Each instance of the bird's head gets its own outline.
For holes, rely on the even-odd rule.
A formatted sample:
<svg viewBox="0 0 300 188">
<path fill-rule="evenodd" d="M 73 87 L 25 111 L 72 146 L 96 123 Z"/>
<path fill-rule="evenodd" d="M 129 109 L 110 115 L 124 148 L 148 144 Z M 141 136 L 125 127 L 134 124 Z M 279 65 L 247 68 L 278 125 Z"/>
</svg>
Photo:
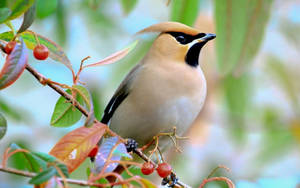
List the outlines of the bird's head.
<svg viewBox="0 0 300 188">
<path fill-rule="evenodd" d="M 155 40 L 150 50 L 151 56 L 157 56 L 160 58 L 165 58 L 177 62 L 183 62 L 193 67 L 198 67 L 198 61 L 201 48 L 210 40 L 214 39 L 216 36 L 215 34 L 203 33 L 200 32 L 196 29 L 177 22 L 163 22 L 161 23 L 152 25 L 140 31 L 139 33 L 154 32 L 160 32 L 159 36 Z"/>
</svg>

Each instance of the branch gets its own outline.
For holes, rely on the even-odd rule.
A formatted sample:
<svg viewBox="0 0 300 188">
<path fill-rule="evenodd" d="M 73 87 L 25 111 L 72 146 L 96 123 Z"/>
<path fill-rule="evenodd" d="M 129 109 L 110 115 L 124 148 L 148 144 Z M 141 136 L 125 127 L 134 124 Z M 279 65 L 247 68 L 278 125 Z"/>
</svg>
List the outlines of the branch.
<svg viewBox="0 0 300 188">
<path fill-rule="evenodd" d="M 82 186 L 93 186 L 100 187 L 107 186 L 102 184 L 96 183 L 94 183 L 82 180 L 71 179 L 67 178 L 65 179 L 58 177 L 57 178 L 60 182 L 64 182 L 64 181 L 70 184 L 74 184 Z M 0 166 L 0 171 L 4 172 L 21 176 L 25 177 L 29 177 L 31 178 L 37 175 L 38 174 L 26 171 L 23 171 L 12 168 L 5 168 L 2 166 Z M 117 182 L 116 184 L 118 184 Z"/>
<path fill-rule="evenodd" d="M 82 106 L 81 106 L 79 102 L 73 98 L 73 97 L 58 86 L 54 84 L 32 67 L 28 64 L 27 63 L 26 69 L 43 85 L 47 85 L 50 87 L 62 96 L 67 100 L 72 101 L 73 105 L 85 116 L 88 117 L 89 112 Z M 152 161 L 140 150 L 139 149 L 135 149 L 134 152 L 135 153 L 142 159 L 147 162 L 151 162 L 156 168 L 157 166 L 157 164 Z M 117 134 L 110 129 L 108 127 L 107 131 L 110 132 L 108 133 L 114 136 L 118 136 L 120 139 L 120 140 L 124 142 L 125 140 L 126 139 L 122 138 Z M 191 187 L 180 181 L 177 181 L 177 184 L 182 187 Z M 96 119 L 94 119 L 94 123 L 101 123 Z M 75 183 L 77 184 L 86 186 L 92 184 L 83 184 Z M 79 181 L 82 183 L 83 183 L 83 181 Z M 31 177 L 33 176 L 28 176 Z M 80 180 L 75 180 L 78 181 Z"/>
</svg>

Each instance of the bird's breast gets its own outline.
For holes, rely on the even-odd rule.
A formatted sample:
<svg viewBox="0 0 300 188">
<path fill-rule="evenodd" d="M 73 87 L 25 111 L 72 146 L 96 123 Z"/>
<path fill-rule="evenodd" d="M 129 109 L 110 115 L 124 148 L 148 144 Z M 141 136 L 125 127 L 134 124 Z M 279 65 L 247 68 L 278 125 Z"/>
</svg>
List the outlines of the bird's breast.
<svg viewBox="0 0 300 188">
<path fill-rule="evenodd" d="M 200 68 L 198 69 L 175 64 L 174 66 L 168 67 L 161 67 L 149 65 L 144 65 L 143 69 L 138 73 L 137 77 L 133 80 L 132 87 L 128 96 L 121 104 L 112 117 L 111 128 L 122 136 L 135 139 L 141 144 L 145 144 L 157 134 L 161 132 L 168 132 L 172 131 L 172 127 L 177 127 L 177 134 L 183 134 L 193 122 L 203 106 L 206 94 L 206 82 L 203 74 Z"/>
</svg>

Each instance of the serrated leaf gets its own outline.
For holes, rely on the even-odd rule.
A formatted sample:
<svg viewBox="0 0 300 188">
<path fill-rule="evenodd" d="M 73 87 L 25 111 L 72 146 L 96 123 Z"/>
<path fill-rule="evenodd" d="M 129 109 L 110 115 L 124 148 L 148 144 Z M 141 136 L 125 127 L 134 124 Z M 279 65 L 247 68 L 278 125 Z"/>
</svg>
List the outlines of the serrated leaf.
<svg viewBox="0 0 300 188">
<path fill-rule="evenodd" d="M 121 0 L 121 4 L 123 9 L 123 11 L 126 15 L 130 13 L 134 8 L 136 5 L 138 1 L 136 0 Z"/>
<path fill-rule="evenodd" d="M 66 164 L 70 173 L 76 169 L 87 157 L 89 153 L 94 147 L 96 145 L 103 135 L 106 129 L 106 125 L 98 123 L 100 124 L 96 124 L 90 128 L 82 127 L 81 127 L 70 132 L 62 138 L 56 144 L 52 149 L 49 154 L 54 156 L 59 159 L 65 164 Z"/>
<path fill-rule="evenodd" d="M 237 74 L 241 74 L 247 65 L 252 61 L 256 54 L 262 41 L 264 35 L 264 31 L 270 15 L 270 10 L 273 0 L 254 0 L 250 1 L 232 0 L 215 0 L 215 7 L 216 33 L 217 37 L 216 44 L 217 60 L 219 71 L 223 74 L 228 74 L 234 71 Z"/>
<path fill-rule="evenodd" d="M 2 139 L 6 133 L 7 129 L 7 122 L 4 116 L 0 113 L 0 139 Z"/>
<path fill-rule="evenodd" d="M 61 96 L 58 100 L 55 106 L 54 111 L 51 118 L 51 125 L 57 127 L 67 127 L 72 125 L 79 121 L 82 115 L 83 114 L 68 101 L 63 97 Z M 76 100 L 82 105 L 83 105 L 83 100 L 81 96 L 77 94 L 76 96 Z M 69 90 L 66 90 L 67 93 L 71 94 L 71 90 L 67 89 Z"/>
<path fill-rule="evenodd" d="M 3 23 L 11 14 L 11 10 L 9 8 L 5 7 L 4 8 L 0 8 L 0 23 Z"/>
<path fill-rule="evenodd" d="M 5 20 L 5 21 L 14 19 L 20 16 L 25 12 L 33 5 L 34 1 L 35 0 L 14 0 L 12 1 L 8 1 L 8 8 L 10 8 L 11 12 L 10 16 Z"/>
<path fill-rule="evenodd" d="M 107 138 L 102 142 L 100 147 L 96 156 L 95 163 L 95 170 L 94 168 L 95 173 L 100 173 L 103 168 L 107 160 L 110 153 L 112 151 L 112 155 L 111 159 L 109 160 L 117 161 L 121 160 L 122 157 L 133 158 L 127 152 L 126 145 L 125 147 L 124 143 L 120 143 L 113 151 L 111 150 L 113 149 L 118 142 L 118 137 L 109 137 L 111 138 Z M 118 165 L 118 163 L 110 163 L 105 170 L 105 172 L 112 172 Z"/>
<path fill-rule="evenodd" d="M 21 44 L 16 44 L 15 48 L 13 50 L 10 55 L 7 55 L 6 60 L 2 69 L 0 72 L 0 89 L 3 89 L 14 83 L 20 76 L 23 72 L 25 68 L 28 61 L 28 56 L 27 49 L 23 41 L 21 39 Z"/>
<path fill-rule="evenodd" d="M 100 61 L 96 63 L 91 64 L 83 66 L 84 68 L 87 67 L 93 67 L 103 65 L 111 64 L 117 61 L 122 59 L 124 57 L 132 50 L 135 48 L 138 42 L 139 41 L 136 41 L 134 42 L 124 49 L 121 50 L 111 55 Z"/>
<path fill-rule="evenodd" d="M 32 178 L 29 182 L 31 184 L 33 184 L 38 185 L 48 181 L 51 178 L 56 175 L 57 171 L 55 168 L 56 167 L 51 166 L 50 167 L 43 171 L 38 174 Z"/>
<path fill-rule="evenodd" d="M 57 159 L 53 156 L 50 155 L 46 153 L 38 152 L 32 152 L 32 154 L 38 157 L 47 162 L 55 162 Z"/>
<path fill-rule="evenodd" d="M 193 26 L 196 19 L 198 15 L 199 9 L 199 5 L 200 1 L 198 0 L 172 0 L 171 19 L 173 21 L 175 21 L 183 23 L 190 26 Z"/>
<path fill-rule="evenodd" d="M 28 29 L 32 24 L 35 18 L 36 12 L 36 5 L 35 3 L 25 12 L 22 24 L 19 29 L 17 33 L 21 33 Z"/>
</svg>

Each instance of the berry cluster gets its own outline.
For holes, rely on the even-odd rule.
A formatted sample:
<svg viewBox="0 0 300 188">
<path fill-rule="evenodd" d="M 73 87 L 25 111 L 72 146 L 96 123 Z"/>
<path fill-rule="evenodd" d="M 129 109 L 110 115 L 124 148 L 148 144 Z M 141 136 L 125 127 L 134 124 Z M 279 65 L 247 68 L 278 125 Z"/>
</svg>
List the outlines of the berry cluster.
<svg viewBox="0 0 300 188">
<path fill-rule="evenodd" d="M 127 139 L 127 141 L 125 145 L 128 153 L 129 152 L 130 152 L 135 150 L 138 146 L 138 144 L 135 140 L 131 139 Z"/>
<path fill-rule="evenodd" d="M 47 59 L 49 55 L 49 51 L 47 47 L 45 45 L 39 44 L 34 48 L 33 53 L 34 57 L 39 60 L 43 60 Z M 10 54 L 13 50 L 17 42 L 15 41 L 11 41 L 7 43 L 4 49 L 4 51 L 8 54 Z"/>
<path fill-rule="evenodd" d="M 172 171 L 172 167 L 167 163 L 163 162 L 165 163 L 160 163 L 156 169 L 157 172 L 160 177 L 164 178 L 170 175 Z M 145 162 L 142 167 L 141 170 L 141 172 L 145 175 L 149 175 L 153 173 L 155 169 L 154 165 L 153 164 L 149 162 Z"/>
</svg>

